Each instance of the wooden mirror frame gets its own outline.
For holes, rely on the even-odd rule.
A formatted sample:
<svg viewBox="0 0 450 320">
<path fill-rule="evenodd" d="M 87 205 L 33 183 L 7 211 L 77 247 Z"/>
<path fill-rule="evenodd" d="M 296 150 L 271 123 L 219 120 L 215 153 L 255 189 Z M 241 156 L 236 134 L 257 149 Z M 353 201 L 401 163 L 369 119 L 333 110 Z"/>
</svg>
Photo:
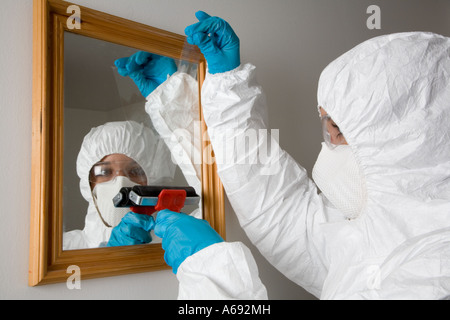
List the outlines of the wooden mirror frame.
<svg viewBox="0 0 450 320">
<path fill-rule="evenodd" d="M 67 268 L 72 265 L 79 266 L 82 280 L 87 279 L 160 270 L 169 268 L 163 258 L 164 252 L 160 244 L 64 251 L 62 249 L 62 222 L 64 114 L 64 31 L 70 32 L 178 59 L 186 60 L 198 64 L 199 93 L 206 74 L 206 62 L 198 48 L 187 44 L 183 36 L 76 5 L 81 9 L 81 29 L 68 30 L 67 21 L 72 14 L 66 11 L 73 4 L 59 0 L 34 0 L 33 61 L 33 100 L 31 206 L 29 273 L 29 285 L 33 286 L 67 281 L 72 274 L 68 274 Z M 224 193 L 213 158 L 201 109 L 201 100 L 199 103 L 203 135 L 202 148 L 202 184 L 203 216 L 225 240 Z"/>
</svg>

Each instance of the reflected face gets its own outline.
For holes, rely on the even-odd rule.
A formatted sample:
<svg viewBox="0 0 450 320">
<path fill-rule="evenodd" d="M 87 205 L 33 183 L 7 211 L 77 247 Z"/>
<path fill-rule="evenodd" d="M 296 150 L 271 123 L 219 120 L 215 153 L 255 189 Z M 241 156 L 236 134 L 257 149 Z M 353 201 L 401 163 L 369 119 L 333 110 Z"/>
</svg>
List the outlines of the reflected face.
<svg viewBox="0 0 450 320">
<path fill-rule="evenodd" d="M 105 157 L 99 162 L 94 165 L 91 170 L 89 176 L 90 185 L 92 191 L 97 184 L 107 182 L 113 179 L 118 176 L 122 176 L 126 177 L 136 184 L 145 185 L 147 184 L 147 179 L 146 175 L 144 171 L 138 163 L 132 159 L 122 154 L 113 154 Z"/>
</svg>

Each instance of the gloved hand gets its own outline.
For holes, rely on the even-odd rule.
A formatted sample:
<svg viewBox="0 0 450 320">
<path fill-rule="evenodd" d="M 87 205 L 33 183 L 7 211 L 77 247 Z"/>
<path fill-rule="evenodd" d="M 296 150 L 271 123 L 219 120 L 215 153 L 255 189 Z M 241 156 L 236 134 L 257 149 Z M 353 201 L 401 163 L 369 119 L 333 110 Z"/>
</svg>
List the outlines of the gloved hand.
<svg viewBox="0 0 450 320">
<path fill-rule="evenodd" d="M 107 246 L 110 247 L 121 246 L 136 245 L 149 243 L 153 240 L 149 232 L 154 229 L 155 223 L 153 217 L 145 215 L 128 212 L 122 219 L 118 226 L 113 229 Z"/>
<path fill-rule="evenodd" d="M 198 219 L 182 213 L 176 213 L 169 210 L 163 210 L 157 213 L 155 230 L 155 234 L 162 239 L 162 246 L 165 251 L 164 258 L 168 265 L 172 267 L 174 273 L 176 274 L 180 265 L 183 263 L 186 258 L 213 244 L 222 242 L 224 241 L 216 231 L 211 227 L 207 221 Z"/>
<path fill-rule="evenodd" d="M 118 68 L 119 74 L 124 77 L 129 76 L 135 83 L 144 97 L 147 97 L 152 92 L 170 76 L 177 71 L 177 67 L 173 59 L 141 51 L 130 57 L 122 58 L 115 61 L 115 64 Z"/>
<path fill-rule="evenodd" d="M 185 29 L 188 43 L 198 46 L 207 60 L 209 72 L 212 74 L 227 72 L 237 68 L 240 64 L 240 41 L 236 34 L 228 23 L 222 19 L 217 17 L 210 17 L 207 13 L 200 11 L 195 14 L 199 21 L 199 22 L 190 26 Z"/>
</svg>

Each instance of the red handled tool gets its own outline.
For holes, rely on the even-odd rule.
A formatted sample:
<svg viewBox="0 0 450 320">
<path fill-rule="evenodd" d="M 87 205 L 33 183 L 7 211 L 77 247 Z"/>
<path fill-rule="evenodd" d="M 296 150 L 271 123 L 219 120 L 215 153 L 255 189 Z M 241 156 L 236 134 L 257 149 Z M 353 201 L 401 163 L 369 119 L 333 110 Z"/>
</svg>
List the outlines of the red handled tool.
<svg viewBox="0 0 450 320">
<path fill-rule="evenodd" d="M 130 207 L 130 210 L 136 213 L 148 215 L 151 215 L 156 212 L 167 209 L 174 212 L 180 212 L 185 205 L 198 205 L 200 198 L 196 193 L 194 188 L 190 187 L 175 187 L 153 186 L 137 186 L 130 188 L 122 188 L 113 200 L 115 207 Z"/>
</svg>

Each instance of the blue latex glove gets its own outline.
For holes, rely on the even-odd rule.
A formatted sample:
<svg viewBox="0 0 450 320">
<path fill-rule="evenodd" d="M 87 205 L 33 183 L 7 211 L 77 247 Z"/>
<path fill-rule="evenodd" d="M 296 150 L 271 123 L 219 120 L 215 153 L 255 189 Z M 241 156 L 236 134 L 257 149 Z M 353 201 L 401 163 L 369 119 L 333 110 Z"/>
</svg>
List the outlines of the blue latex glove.
<svg viewBox="0 0 450 320">
<path fill-rule="evenodd" d="M 188 43 L 193 45 L 197 45 L 207 60 L 209 72 L 212 74 L 227 72 L 237 68 L 240 64 L 240 41 L 236 34 L 228 23 L 222 19 L 217 17 L 212 17 L 202 11 L 200 11 L 195 14 L 199 21 L 199 22 L 190 26 L 185 29 Z"/>
<path fill-rule="evenodd" d="M 135 83 L 144 97 L 146 97 L 158 87 L 162 83 L 167 80 L 168 75 L 172 75 L 177 71 L 177 67 L 173 59 L 141 51 L 130 57 L 122 58 L 115 61 L 115 65 L 117 66 L 119 74 L 124 77 L 129 76 Z"/>
<path fill-rule="evenodd" d="M 113 228 L 109 241 L 107 245 L 109 247 L 121 246 L 136 245 L 149 243 L 153 240 L 149 232 L 154 229 L 155 223 L 153 217 L 145 215 L 128 212 L 122 219 L 119 225 Z"/>
<path fill-rule="evenodd" d="M 156 219 L 155 234 L 162 239 L 162 246 L 165 251 L 164 258 L 168 265 L 172 267 L 174 273 L 176 274 L 180 265 L 184 262 L 185 259 L 205 248 L 216 243 L 219 243 L 224 241 L 216 231 L 211 227 L 207 221 L 194 218 L 182 213 L 176 213 L 169 210 L 159 211 Z"/>
</svg>

